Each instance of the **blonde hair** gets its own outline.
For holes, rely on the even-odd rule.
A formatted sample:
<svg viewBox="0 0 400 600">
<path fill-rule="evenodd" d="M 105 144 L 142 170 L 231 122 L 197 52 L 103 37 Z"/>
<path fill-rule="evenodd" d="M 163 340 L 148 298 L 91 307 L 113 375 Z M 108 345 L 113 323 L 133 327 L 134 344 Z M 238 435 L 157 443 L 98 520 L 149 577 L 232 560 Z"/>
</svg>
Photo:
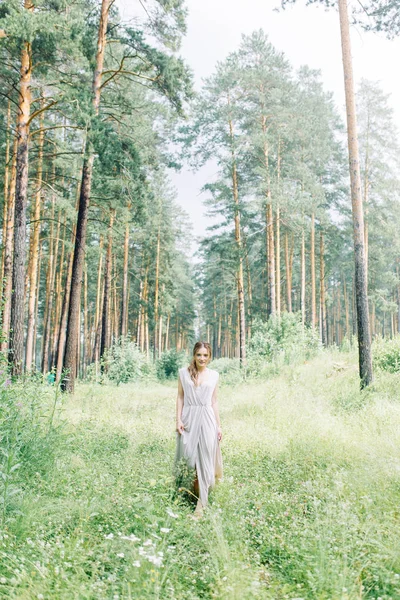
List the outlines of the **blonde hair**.
<svg viewBox="0 0 400 600">
<path fill-rule="evenodd" d="M 212 357 L 212 350 L 211 345 L 207 342 L 200 341 L 195 344 L 193 351 L 193 357 L 191 362 L 188 367 L 189 374 L 194 384 L 196 384 L 198 377 L 198 371 L 195 358 L 196 354 L 199 349 L 204 348 L 208 351 L 208 361 L 210 361 Z"/>
</svg>

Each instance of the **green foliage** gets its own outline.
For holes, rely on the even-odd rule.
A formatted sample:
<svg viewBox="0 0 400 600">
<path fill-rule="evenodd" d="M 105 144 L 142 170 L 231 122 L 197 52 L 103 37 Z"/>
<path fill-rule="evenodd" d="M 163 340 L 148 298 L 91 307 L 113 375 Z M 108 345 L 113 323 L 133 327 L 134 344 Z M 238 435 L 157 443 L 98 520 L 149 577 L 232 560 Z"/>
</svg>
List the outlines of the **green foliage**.
<svg viewBox="0 0 400 600">
<path fill-rule="evenodd" d="M 373 346 L 373 358 L 374 366 L 379 369 L 390 373 L 400 373 L 400 336 L 397 336 L 392 339 L 387 339 L 379 338 L 374 341 Z"/>
<path fill-rule="evenodd" d="M 122 383 L 135 382 L 152 376 L 153 372 L 152 366 L 136 344 L 127 337 L 122 337 L 113 344 L 109 350 L 107 350 L 103 358 L 104 373 L 104 379 L 117 384 L 118 385 Z"/>
<path fill-rule="evenodd" d="M 57 454 L 62 451 L 64 442 L 64 435 L 60 421 L 56 427 L 55 423 L 60 407 L 58 387 L 50 387 L 34 377 L 21 382 L 13 383 L 9 377 L 4 365 L 0 370 L 0 520 L 4 523 L 13 513 L 18 512 L 24 488 L 32 478 L 46 475 L 53 466 Z"/>
<path fill-rule="evenodd" d="M 226 385 L 232 385 L 241 382 L 243 379 L 243 371 L 240 366 L 240 362 L 239 359 L 221 358 L 213 360 L 210 364 L 210 368 L 214 369 L 219 373 L 221 378 L 220 380 L 221 384 Z"/>
<path fill-rule="evenodd" d="M 173 426 L 174 401 L 171 383 L 133 384 L 113 389 L 111 402 L 108 386 L 81 385 L 74 396 L 66 396 L 63 411 L 66 440 L 56 458 L 37 474 L 27 475 L 22 466 L 12 473 L 14 485 L 24 490 L 25 497 L 19 501 L 19 515 L 11 505 L 20 494 L 9 498 L 7 528 L 1 532 L 0 596 L 6 598 L 97 598 L 139 598 L 143 600 L 219 600 L 338 599 L 373 598 L 392 599 L 400 597 L 399 527 L 398 510 L 400 499 L 399 472 L 394 467 L 399 459 L 398 378 L 385 372 L 378 377 L 369 402 L 355 411 L 331 413 L 337 396 L 350 402 L 359 394 L 355 354 L 341 369 L 336 368 L 344 354 L 323 352 L 309 364 L 299 366 L 274 379 L 224 387 L 220 393 L 220 410 L 225 438 L 222 445 L 226 479 L 214 488 L 203 520 L 192 521 L 193 504 L 173 495 L 173 460 L 175 441 Z M 46 407 L 53 389 L 42 385 Z M 54 421 L 55 430 L 59 423 L 58 415 Z M 220 364 L 226 373 L 230 366 Z"/>
<path fill-rule="evenodd" d="M 315 355 L 319 348 L 320 342 L 316 331 L 302 324 L 300 314 L 284 313 L 280 316 L 271 316 L 266 322 L 256 321 L 253 328 L 251 339 L 248 345 L 248 366 L 249 374 L 260 375 L 270 362 L 276 365 L 293 364 L 306 360 Z"/>
<path fill-rule="evenodd" d="M 162 353 L 161 357 L 156 361 L 156 368 L 157 376 L 160 380 L 167 379 L 175 379 L 178 377 L 178 373 L 179 369 L 187 364 L 187 357 L 185 351 L 179 351 L 172 349 Z"/>
</svg>

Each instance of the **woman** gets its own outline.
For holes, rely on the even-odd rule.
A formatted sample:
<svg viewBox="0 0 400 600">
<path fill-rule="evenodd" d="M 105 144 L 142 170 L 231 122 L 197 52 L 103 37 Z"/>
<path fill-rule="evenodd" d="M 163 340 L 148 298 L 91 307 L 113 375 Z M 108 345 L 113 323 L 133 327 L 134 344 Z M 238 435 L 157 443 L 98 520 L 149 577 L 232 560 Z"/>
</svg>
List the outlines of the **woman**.
<svg viewBox="0 0 400 600">
<path fill-rule="evenodd" d="M 192 360 L 189 366 L 179 370 L 178 389 L 176 408 L 177 447 L 175 464 L 178 472 L 182 464 L 188 467 L 191 473 L 194 492 L 198 499 L 195 515 L 200 517 L 207 503 L 209 488 L 213 486 L 216 479 L 222 478 L 222 458 L 219 444 L 222 438 L 217 398 L 217 386 L 219 374 L 207 367 L 212 355 L 211 346 L 206 342 L 197 342 L 194 347 Z"/>
</svg>

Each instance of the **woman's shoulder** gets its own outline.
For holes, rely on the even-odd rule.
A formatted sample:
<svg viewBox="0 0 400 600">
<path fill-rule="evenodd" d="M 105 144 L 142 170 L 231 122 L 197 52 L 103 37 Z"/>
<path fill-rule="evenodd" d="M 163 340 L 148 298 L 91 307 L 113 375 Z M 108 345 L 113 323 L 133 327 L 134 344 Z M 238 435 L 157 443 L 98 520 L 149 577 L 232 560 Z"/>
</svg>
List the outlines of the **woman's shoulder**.
<svg viewBox="0 0 400 600">
<path fill-rule="evenodd" d="M 186 365 L 185 367 L 181 367 L 178 372 L 180 376 L 183 376 L 187 371 L 188 373 L 188 368 Z"/>
</svg>

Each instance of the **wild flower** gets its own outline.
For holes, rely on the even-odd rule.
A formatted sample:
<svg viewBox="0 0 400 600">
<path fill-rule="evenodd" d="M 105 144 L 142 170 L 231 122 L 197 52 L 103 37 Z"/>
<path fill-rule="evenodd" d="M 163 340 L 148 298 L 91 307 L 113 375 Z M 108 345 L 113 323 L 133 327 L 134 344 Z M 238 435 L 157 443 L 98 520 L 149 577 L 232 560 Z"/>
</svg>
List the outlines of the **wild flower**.
<svg viewBox="0 0 400 600">
<path fill-rule="evenodd" d="M 172 530 L 169 528 L 161 528 L 160 531 L 162 533 L 168 533 Z"/>
<path fill-rule="evenodd" d="M 148 555 L 147 558 L 147 560 L 153 564 L 157 567 L 163 566 L 162 565 L 163 561 L 163 557 L 159 555 L 158 556 L 152 555 Z"/>
<path fill-rule="evenodd" d="M 138 568 L 142 565 L 141 564 L 139 560 L 137 560 L 133 562 L 133 566 L 137 568 Z"/>
<path fill-rule="evenodd" d="M 167 508 L 167 511 L 166 511 L 168 515 L 172 518 L 177 519 L 178 517 L 178 515 L 173 512 L 170 508 Z"/>
<path fill-rule="evenodd" d="M 133 534 L 128 535 L 130 536 L 121 536 L 121 540 L 122 539 L 134 542 L 140 541 L 140 538 L 139 538 Z"/>
<path fill-rule="evenodd" d="M 108 533 L 110 534 L 107 534 L 103 537 L 106 539 L 112 539 L 114 538 L 114 534 L 112 533 Z"/>
</svg>

